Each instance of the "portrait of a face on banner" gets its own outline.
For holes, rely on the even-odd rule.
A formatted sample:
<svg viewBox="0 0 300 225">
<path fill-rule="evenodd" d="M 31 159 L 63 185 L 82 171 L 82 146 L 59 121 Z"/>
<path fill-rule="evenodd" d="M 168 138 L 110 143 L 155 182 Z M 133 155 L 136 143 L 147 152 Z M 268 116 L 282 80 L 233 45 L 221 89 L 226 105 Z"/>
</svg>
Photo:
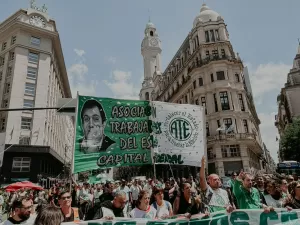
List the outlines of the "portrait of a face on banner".
<svg viewBox="0 0 300 225">
<path fill-rule="evenodd" d="M 87 96 L 78 96 L 78 105 L 76 123 L 76 133 L 74 159 L 74 173 L 106 167 L 127 166 L 133 165 L 151 164 L 151 153 L 150 134 L 148 129 L 149 117 L 151 109 L 148 101 L 121 100 L 117 99 L 89 97 Z"/>
</svg>

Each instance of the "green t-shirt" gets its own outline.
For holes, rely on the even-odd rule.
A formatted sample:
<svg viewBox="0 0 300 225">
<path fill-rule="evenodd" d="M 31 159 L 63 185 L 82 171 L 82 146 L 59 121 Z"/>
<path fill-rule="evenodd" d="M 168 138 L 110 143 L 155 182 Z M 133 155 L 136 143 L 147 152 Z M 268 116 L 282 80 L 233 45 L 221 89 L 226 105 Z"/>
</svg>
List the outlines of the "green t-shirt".
<svg viewBox="0 0 300 225">
<path fill-rule="evenodd" d="M 238 205 L 240 209 L 261 209 L 262 207 L 261 198 L 260 200 L 260 195 L 259 191 L 255 188 L 252 187 L 249 193 L 242 185 L 242 182 L 237 180 L 234 183 L 233 188 L 233 192 L 237 200 Z"/>
</svg>

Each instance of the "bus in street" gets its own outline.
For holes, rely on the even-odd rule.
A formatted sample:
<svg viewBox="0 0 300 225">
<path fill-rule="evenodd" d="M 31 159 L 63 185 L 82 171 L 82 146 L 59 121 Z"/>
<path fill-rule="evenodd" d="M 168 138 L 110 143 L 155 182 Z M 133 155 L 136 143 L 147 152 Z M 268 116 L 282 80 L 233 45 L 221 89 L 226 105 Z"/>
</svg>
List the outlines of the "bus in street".
<svg viewBox="0 0 300 225">
<path fill-rule="evenodd" d="M 289 175 L 298 174 L 296 175 L 300 176 L 300 163 L 296 161 L 284 161 L 279 163 L 278 162 L 277 169 L 277 173 L 282 174 Z"/>
</svg>

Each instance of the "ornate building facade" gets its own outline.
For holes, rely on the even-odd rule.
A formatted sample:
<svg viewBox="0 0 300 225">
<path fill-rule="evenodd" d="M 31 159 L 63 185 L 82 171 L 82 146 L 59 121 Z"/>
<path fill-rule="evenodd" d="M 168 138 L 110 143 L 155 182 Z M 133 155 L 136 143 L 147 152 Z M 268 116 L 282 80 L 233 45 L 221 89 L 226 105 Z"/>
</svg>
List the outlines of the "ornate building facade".
<svg viewBox="0 0 300 225">
<path fill-rule="evenodd" d="M 203 4 L 200 10 L 200 14 L 195 18 L 192 29 L 164 71 L 161 70 L 161 55 L 162 48 L 158 33 L 154 24 L 150 22 L 146 25 L 145 36 L 142 42 L 141 50 L 144 61 L 144 80 L 140 93 L 140 99 L 162 101 L 183 104 L 192 104 L 205 106 L 206 121 L 208 173 L 217 173 L 222 176 L 228 175 L 241 169 L 249 172 L 251 168 L 260 169 L 263 156 L 262 142 L 259 127 L 260 121 L 257 115 L 252 96 L 252 92 L 247 69 L 243 64 L 238 54 L 235 53 L 229 39 L 229 34 L 224 20 L 219 14 Z"/>
<path fill-rule="evenodd" d="M 19 10 L 0 24 L 0 100 L 2 109 L 39 108 L 56 107 L 59 98 L 72 98 L 60 40 L 55 21 L 49 18 L 45 5 L 39 9 L 32 0 L 29 10 Z M 64 164 L 71 161 L 74 127 L 71 117 L 58 115 L 55 109 L 32 111 L 28 110 L 8 111 L 0 111 L 0 118 L 1 123 L 0 132 L 0 153 L 2 169 L 1 178 L 8 180 L 26 180 L 36 181 L 43 177 L 55 177 L 62 172 Z"/>
<path fill-rule="evenodd" d="M 288 124 L 292 123 L 294 117 L 300 117 L 300 98 L 299 100 L 300 92 L 300 44 L 299 44 L 297 53 L 294 59 L 293 63 L 293 67 L 287 75 L 287 81 L 281 91 L 277 98 L 278 109 L 278 113 L 275 117 L 275 126 L 277 127 L 280 137 L 283 135 Z M 279 157 L 279 161 L 282 161 L 280 151 L 278 155 Z"/>
</svg>

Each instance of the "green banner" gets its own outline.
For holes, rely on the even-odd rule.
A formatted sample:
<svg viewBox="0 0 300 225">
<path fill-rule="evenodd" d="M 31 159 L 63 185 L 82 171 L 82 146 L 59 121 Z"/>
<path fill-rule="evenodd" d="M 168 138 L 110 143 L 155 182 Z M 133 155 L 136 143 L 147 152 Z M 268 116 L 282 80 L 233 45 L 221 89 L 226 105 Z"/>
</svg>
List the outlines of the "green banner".
<svg viewBox="0 0 300 225">
<path fill-rule="evenodd" d="M 151 164 L 151 142 L 149 127 L 149 117 L 151 114 L 151 108 L 148 101 L 121 100 L 117 99 L 90 97 L 86 96 L 78 96 L 77 115 L 76 121 L 74 163 L 74 173 L 96 169 L 100 167 L 133 166 Z"/>
</svg>

